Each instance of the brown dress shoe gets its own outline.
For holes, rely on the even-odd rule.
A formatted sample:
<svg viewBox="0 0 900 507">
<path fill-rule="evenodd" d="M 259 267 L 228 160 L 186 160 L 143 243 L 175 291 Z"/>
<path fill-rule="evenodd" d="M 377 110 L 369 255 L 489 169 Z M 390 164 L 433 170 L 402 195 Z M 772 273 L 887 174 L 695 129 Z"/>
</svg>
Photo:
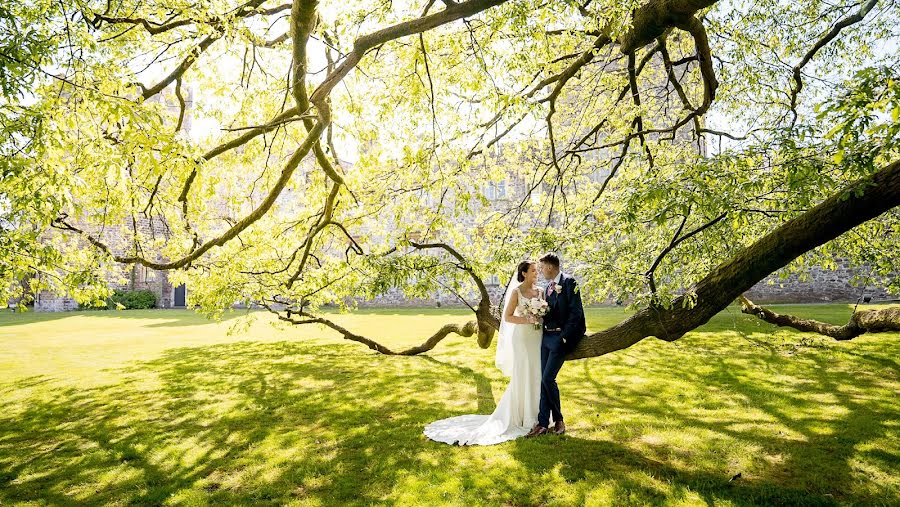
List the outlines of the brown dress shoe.
<svg viewBox="0 0 900 507">
<path fill-rule="evenodd" d="M 548 428 L 539 425 L 535 425 L 528 434 L 525 435 L 526 438 L 537 437 L 535 436 L 543 435 L 548 433 Z"/>
<path fill-rule="evenodd" d="M 557 421 L 554 426 L 553 433 L 557 434 L 558 435 L 562 435 L 565 433 L 566 429 L 565 425 L 563 421 Z"/>
</svg>

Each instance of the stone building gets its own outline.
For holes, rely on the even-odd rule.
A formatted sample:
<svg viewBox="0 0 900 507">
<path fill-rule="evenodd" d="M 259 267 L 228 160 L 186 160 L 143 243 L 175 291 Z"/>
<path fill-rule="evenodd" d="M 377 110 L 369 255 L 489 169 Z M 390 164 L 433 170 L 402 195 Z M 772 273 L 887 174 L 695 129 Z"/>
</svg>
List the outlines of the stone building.
<svg viewBox="0 0 900 507">
<path fill-rule="evenodd" d="M 121 278 L 109 281 L 110 288 L 122 290 L 150 290 L 155 294 L 157 308 L 171 308 L 186 307 L 186 289 L 183 285 L 176 287 L 170 283 L 168 273 L 151 269 L 140 265 L 122 266 Z M 73 310 L 78 309 L 78 303 L 68 295 L 54 293 L 44 290 L 34 296 L 34 311 L 52 312 Z M 138 216 L 136 226 L 142 234 L 164 234 L 165 226 L 161 220 Z M 162 103 L 171 111 L 177 114 L 180 108 L 172 90 L 166 90 L 148 100 Z M 193 103 L 193 92 L 188 87 L 185 94 L 186 107 L 181 129 L 188 135 L 192 126 L 191 107 Z M 111 227 L 104 232 L 111 244 L 122 244 L 123 238 Z"/>
</svg>

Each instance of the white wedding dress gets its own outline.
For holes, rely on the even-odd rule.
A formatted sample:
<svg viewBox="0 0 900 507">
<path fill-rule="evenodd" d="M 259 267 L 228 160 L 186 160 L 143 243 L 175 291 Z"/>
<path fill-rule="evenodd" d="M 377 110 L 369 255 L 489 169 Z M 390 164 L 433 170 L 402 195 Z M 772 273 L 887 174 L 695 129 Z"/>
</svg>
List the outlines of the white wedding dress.
<svg viewBox="0 0 900 507">
<path fill-rule="evenodd" d="M 506 324 L 511 326 L 506 342 L 510 348 L 509 363 L 506 368 L 500 365 L 500 352 L 498 352 L 498 366 L 510 375 L 510 382 L 492 414 L 488 415 L 472 414 L 452 417 L 428 424 L 424 430 L 425 436 L 432 440 L 449 444 L 470 445 L 491 445 L 525 436 L 537 422 L 539 408 L 541 375 L 540 354 L 542 331 L 531 324 Z M 513 315 L 524 316 L 523 308 L 528 301 L 519 291 L 519 302 Z M 498 348 L 505 345 L 498 338 Z"/>
</svg>

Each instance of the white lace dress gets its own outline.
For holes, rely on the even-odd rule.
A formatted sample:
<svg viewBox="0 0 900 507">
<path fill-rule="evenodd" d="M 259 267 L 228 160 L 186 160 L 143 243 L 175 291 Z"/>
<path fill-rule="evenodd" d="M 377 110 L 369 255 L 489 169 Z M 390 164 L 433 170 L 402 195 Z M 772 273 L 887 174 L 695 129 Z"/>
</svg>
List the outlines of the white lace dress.
<svg viewBox="0 0 900 507">
<path fill-rule="evenodd" d="M 491 445 L 525 436 L 536 423 L 539 409 L 541 372 L 540 365 L 540 349 L 542 337 L 542 331 L 531 324 L 515 324 L 511 341 L 515 360 L 510 382 L 492 414 L 488 415 L 472 414 L 452 417 L 428 424 L 423 431 L 429 439 L 450 444 L 469 445 Z M 523 306 L 529 301 L 519 291 L 519 303 L 513 315 L 524 316 Z"/>
</svg>

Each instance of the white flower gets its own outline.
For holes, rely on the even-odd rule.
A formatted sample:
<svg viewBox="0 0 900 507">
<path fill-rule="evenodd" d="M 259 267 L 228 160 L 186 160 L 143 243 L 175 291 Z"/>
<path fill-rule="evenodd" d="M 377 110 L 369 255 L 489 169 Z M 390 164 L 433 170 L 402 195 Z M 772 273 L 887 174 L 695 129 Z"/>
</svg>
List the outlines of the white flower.
<svg viewBox="0 0 900 507">
<path fill-rule="evenodd" d="M 528 301 L 526 305 L 526 311 L 532 315 L 540 317 L 546 314 L 549 308 L 548 303 L 542 299 L 536 298 Z"/>
</svg>

